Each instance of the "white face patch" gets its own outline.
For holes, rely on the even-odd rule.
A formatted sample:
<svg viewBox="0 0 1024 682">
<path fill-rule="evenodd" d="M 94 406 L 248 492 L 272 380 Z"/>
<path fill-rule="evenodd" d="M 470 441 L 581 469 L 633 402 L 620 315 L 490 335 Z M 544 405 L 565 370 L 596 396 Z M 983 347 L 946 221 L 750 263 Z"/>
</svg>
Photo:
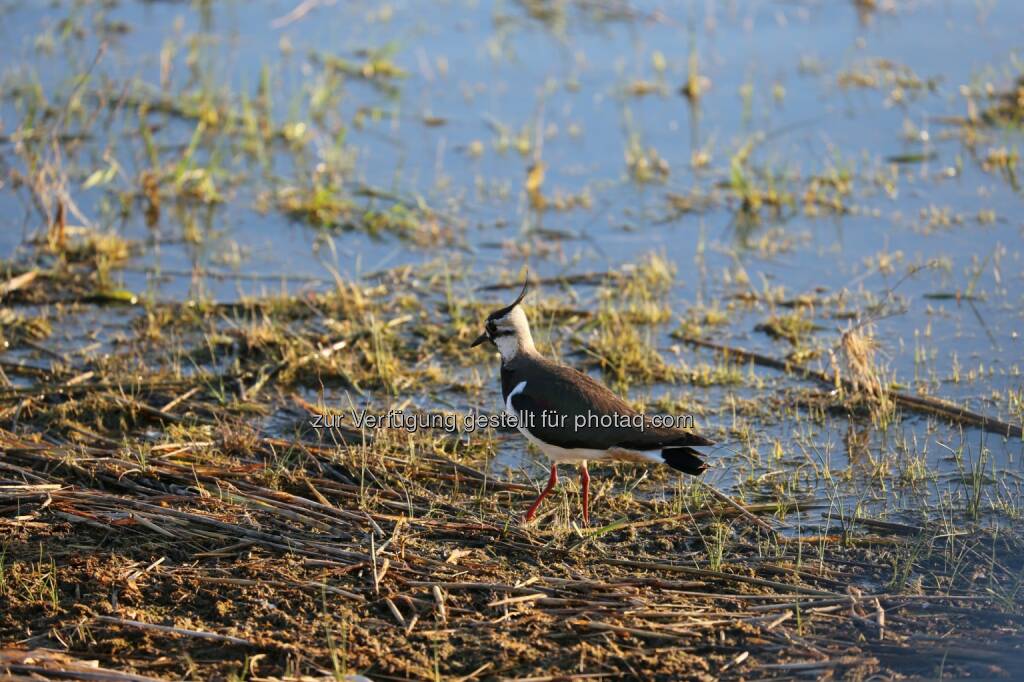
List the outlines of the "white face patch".
<svg viewBox="0 0 1024 682">
<path fill-rule="evenodd" d="M 496 336 L 494 342 L 503 360 L 507 361 L 515 357 L 518 351 L 519 345 L 519 341 L 515 335 Z"/>
<path fill-rule="evenodd" d="M 522 381 L 513 388 L 509 393 L 506 399 L 505 406 L 505 411 L 511 416 L 518 416 L 518 411 L 512 406 L 512 400 L 515 396 L 520 394 L 525 390 L 527 383 L 526 381 Z"/>
<path fill-rule="evenodd" d="M 526 316 L 521 308 L 515 307 L 503 317 L 493 321 L 495 327 L 498 331 L 505 332 L 499 335 L 492 336 L 493 341 L 501 355 L 503 362 L 508 362 L 521 353 L 535 351 L 532 337 Z"/>
</svg>

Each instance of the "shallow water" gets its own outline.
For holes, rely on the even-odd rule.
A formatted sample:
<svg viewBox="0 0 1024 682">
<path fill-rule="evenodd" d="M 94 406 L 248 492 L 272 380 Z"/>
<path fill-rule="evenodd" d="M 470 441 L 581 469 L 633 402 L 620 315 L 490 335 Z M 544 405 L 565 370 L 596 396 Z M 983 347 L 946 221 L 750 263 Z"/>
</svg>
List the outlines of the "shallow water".
<svg viewBox="0 0 1024 682">
<path fill-rule="evenodd" d="M 8 136 L 25 120 L 25 99 L 12 94 L 34 81 L 52 104 L 102 91 L 203 92 L 238 106 L 267 79 L 274 123 L 307 125 L 304 152 L 273 146 L 261 162 L 232 143 L 202 145 L 196 158 L 218 168 L 222 204 L 166 206 L 152 227 L 138 209 L 122 215 L 112 194 L 125 186 L 121 175 L 88 190 L 83 186 L 94 172 L 116 164 L 133 178 L 147 158 L 130 107 L 114 107 L 64 161 L 81 219 L 145 244 L 141 253 L 115 275 L 125 288 L 168 301 L 203 295 L 218 300 L 329 285 L 332 269 L 349 278 L 403 264 L 441 260 L 469 274 L 460 293 L 502 299 L 472 290 L 525 263 L 542 276 L 612 270 L 659 252 L 678 269 L 671 304 L 681 317 L 692 304 L 727 301 L 738 293 L 784 287 L 785 296 L 849 290 L 853 307 L 891 295 L 900 312 L 878 320 L 876 330 L 888 367 L 904 385 L 928 378 L 930 392 L 1019 424 L 1024 303 L 1022 196 L 1015 176 L 983 167 L 988 150 L 1021 147 L 1020 130 L 985 128 L 985 140 L 971 149 L 949 119 L 969 110 L 962 88 L 1007 87 L 1019 73 L 1024 6 L 1015 2 L 920 2 L 861 12 L 854 3 L 537 3 L 453 2 L 321 3 L 302 17 L 290 17 L 294 2 L 122 2 L 107 11 L 92 5 L 5 3 L 0 11 L 3 135 Z M 321 162 L 345 167 L 347 187 L 367 187 L 430 206 L 438 214 L 436 235 L 411 239 L 349 231 L 330 234 L 290 218 L 264 201 L 273 188 L 307 176 Z M 936 468 L 955 471 L 942 444 L 990 450 L 992 467 L 1021 474 L 1021 443 L 914 419 L 902 422 L 898 434 L 867 434 L 873 451 L 892 451 L 903 437 Z M 764 454 L 778 437 L 790 453 L 767 470 L 828 457 L 834 468 L 850 467 L 848 421 L 836 418 L 823 427 L 785 420 L 759 424 Z M 796 207 L 748 221 L 720 186 L 730 181 L 732 159 L 751 142 L 748 174 L 794 194 Z M 31 254 L 27 241 L 43 224 L 27 192 L 8 178 L 0 194 L 0 255 Z M 407 76 L 379 82 L 354 78 L 323 88 L 324 70 L 314 55 L 332 54 L 361 63 L 360 50 L 382 50 Z M 852 212 L 809 215 L 800 200 L 811 177 L 848 172 L 853 190 L 843 201 Z M 737 310 L 713 338 L 781 358 L 791 347 L 753 330 L 766 312 Z M 545 197 L 586 197 L 585 206 L 539 212 L 532 209 L 523 185 L 535 160 L 543 159 Z M 197 121 L 167 114 L 153 136 L 163 158 L 183 152 Z M 643 183 L 632 177 L 626 158 L 631 149 L 654 150 L 668 170 Z M 724 197 L 695 212 L 674 214 L 668 195 Z M 681 95 L 693 54 L 705 84 L 698 100 Z M 522 464 L 522 443 L 508 441 L 495 461 L 495 469 Z M 7 138 L 0 148 L 5 167 L 25 171 Z M 846 321 L 818 318 L 824 338 L 836 337 Z M 980 370 L 980 379 L 953 381 L 954 367 Z M 654 387 L 643 393 L 696 394 L 700 388 Z M 725 485 L 741 475 L 721 466 L 711 476 Z M 73 106 L 67 118 L 69 133 L 83 125 Z M 319 123 L 310 100 L 328 97 Z M 712 407 L 722 392 L 712 389 L 701 396 Z M 682 357 L 695 363 L 703 354 L 682 347 Z M 722 409 L 707 421 L 729 427 Z M 674 345 L 666 324 L 658 346 Z M 363 206 L 388 206 L 384 199 L 361 199 Z M 585 286 L 580 308 L 595 304 Z"/>
</svg>

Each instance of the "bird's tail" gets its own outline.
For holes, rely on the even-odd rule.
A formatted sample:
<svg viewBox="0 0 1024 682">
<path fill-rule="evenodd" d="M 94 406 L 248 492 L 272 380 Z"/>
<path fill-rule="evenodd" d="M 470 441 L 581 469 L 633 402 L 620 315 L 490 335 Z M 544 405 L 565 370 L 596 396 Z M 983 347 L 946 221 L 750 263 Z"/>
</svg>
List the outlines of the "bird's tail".
<svg viewBox="0 0 1024 682">
<path fill-rule="evenodd" d="M 673 469 L 695 476 L 699 475 L 707 469 L 707 465 L 701 457 L 699 452 L 690 447 L 680 446 L 662 448 L 661 455 L 662 461 Z"/>
</svg>

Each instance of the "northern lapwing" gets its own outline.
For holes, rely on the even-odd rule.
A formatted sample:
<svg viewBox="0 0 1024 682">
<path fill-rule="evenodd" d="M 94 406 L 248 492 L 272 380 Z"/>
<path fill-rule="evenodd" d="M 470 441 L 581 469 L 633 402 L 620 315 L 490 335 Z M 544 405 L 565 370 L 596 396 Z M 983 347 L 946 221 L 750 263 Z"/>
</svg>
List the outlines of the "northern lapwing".
<svg viewBox="0 0 1024 682">
<path fill-rule="evenodd" d="M 697 434 L 639 413 L 597 380 L 582 372 L 546 359 L 535 348 L 527 318 L 521 306 L 528 289 L 528 276 L 520 293 L 512 304 L 491 313 L 487 318 L 484 332 L 472 342 L 471 348 L 490 341 L 500 353 L 502 397 L 505 411 L 515 417 L 517 429 L 552 461 L 547 485 L 526 513 L 524 522 L 532 520 L 540 504 L 558 482 L 557 464 L 579 463 L 582 488 L 583 520 L 589 524 L 589 461 L 660 463 L 694 476 L 701 474 L 707 467 L 695 447 L 714 445 L 711 441 Z"/>
</svg>

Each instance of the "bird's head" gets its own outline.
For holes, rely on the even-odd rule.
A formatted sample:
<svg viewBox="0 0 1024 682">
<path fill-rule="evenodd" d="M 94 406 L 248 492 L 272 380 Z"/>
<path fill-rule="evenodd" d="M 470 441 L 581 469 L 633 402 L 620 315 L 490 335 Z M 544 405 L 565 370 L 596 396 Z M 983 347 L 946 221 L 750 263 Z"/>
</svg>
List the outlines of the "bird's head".
<svg viewBox="0 0 1024 682">
<path fill-rule="evenodd" d="M 507 361 L 519 354 L 525 352 L 531 352 L 535 349 L 526 315 L 520 305 L 527 293 L 528 289 L 529 279 L 527 274 L 521 291 L 514 302 L 489 314 L 485 323 L 485 331 L 473 341 L 470 347 L 475 347 L 486 342 L 492 343 L 501 353 L 503 361 Z"/>
</svg>

